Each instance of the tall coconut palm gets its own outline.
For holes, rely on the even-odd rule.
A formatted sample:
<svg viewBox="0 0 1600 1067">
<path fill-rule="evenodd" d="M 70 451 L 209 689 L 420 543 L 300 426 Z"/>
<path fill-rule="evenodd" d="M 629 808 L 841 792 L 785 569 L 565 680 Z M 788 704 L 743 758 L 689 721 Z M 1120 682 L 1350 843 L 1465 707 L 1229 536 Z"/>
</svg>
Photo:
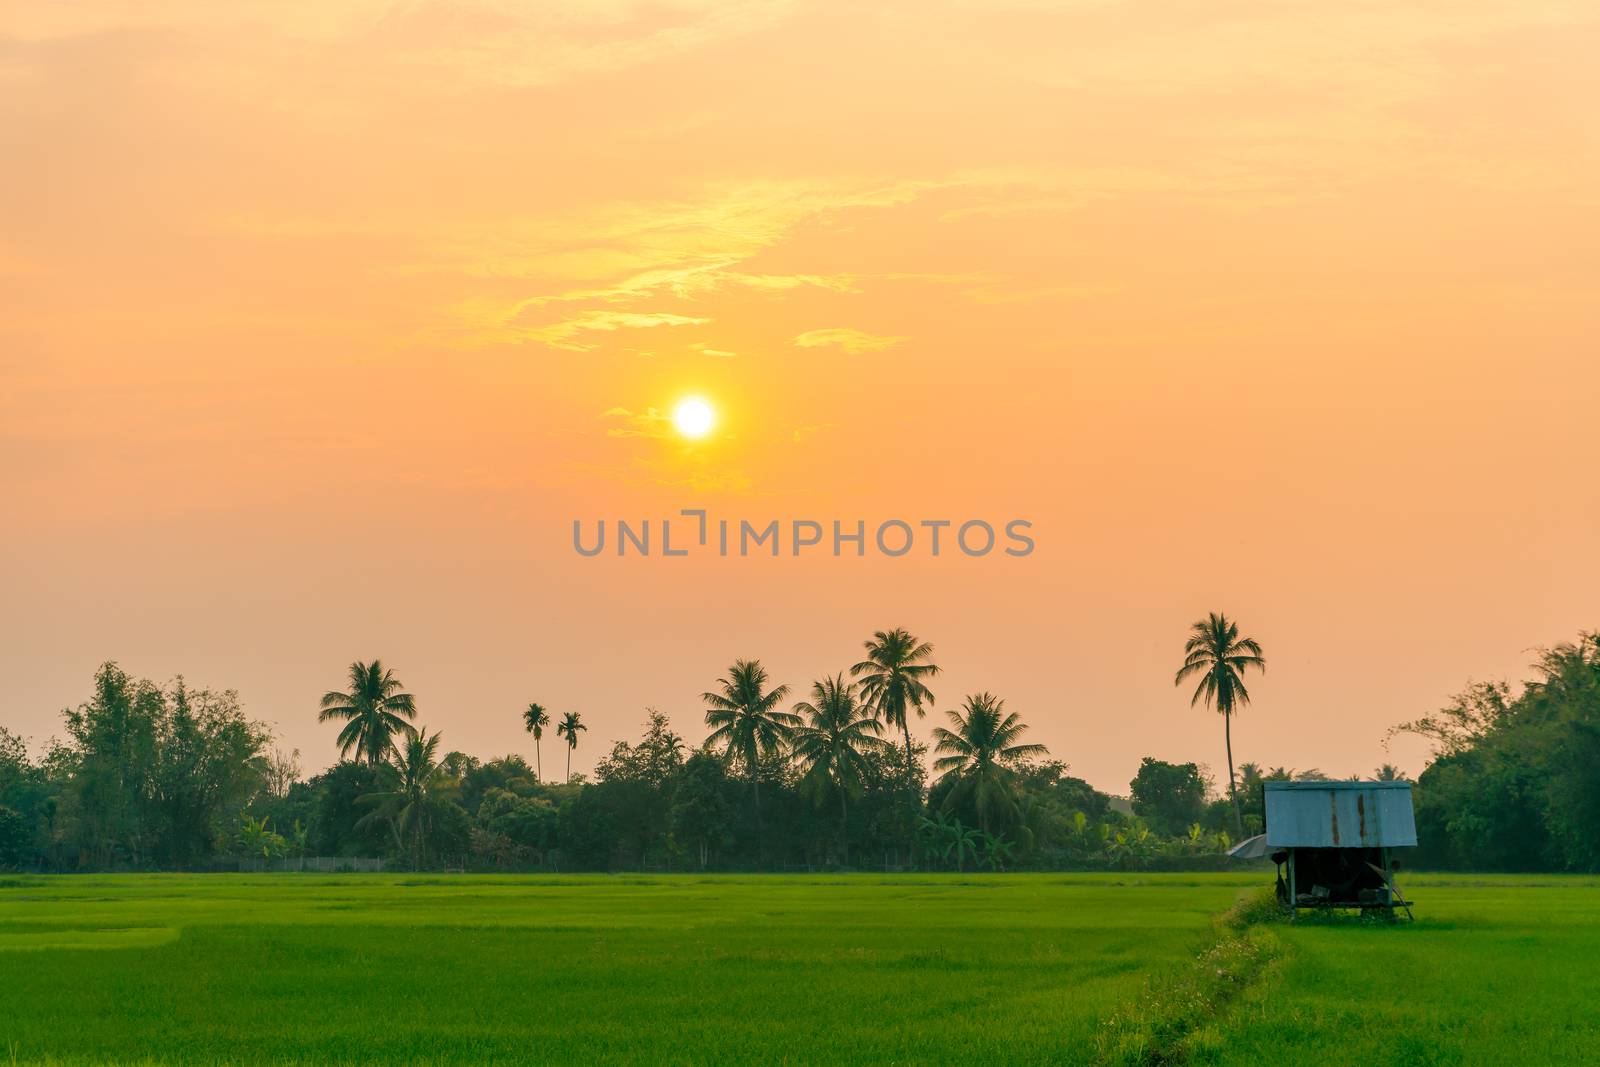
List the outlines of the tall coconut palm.
<svg viewBox="0 0 1600 1067">
<path fill-rule="evenodd" d="M 864 752 L 889 747 L 881 737 L 882 724 L 870 709 L 858 703 L 854 685 L 839 675 L 813 683 L 811 701 L 796 703 L 792 712 L 808 717 L 808 722 L 793 729 L 792 752 L 805 768 L 805 779 L 815 789 L 818 805 L 829 787 L 838 791 L 841 817 L 840 832 L 841 860 L 848 863 L 848 820 L 847 797 L 861 794 L 869 766 Z"/>
<path fill-rule="evenodd" d="M 571 755 L 578 742 L 578 732 L 588 730 L 582 722 L 580 713 L 570 711 L 564 714 L 562 721 L 557 725 L 557 735 L 566 739 L 568 750 L 567 757 L 566 780 L 570 784 L 570 767 Z"/>
<path fill-rule="evenodd" d="M 1175 675 L 1174 684 L 1179 685 L 1192 676 L 1198 676 L 1199 680 L 1191 699 L 1191 707 L 1202 701 L 1224 717 L 1225 743 L 1229 774 L 1229 793 L 1235 817 L 1237 834 L 1243 838 L 1243 821 L 1237 794 L 1231 743 L 1231 717 L 1239 709 L 1249 704 L 1250 697 L 1244 682 L 1244 672 L 1251 668 L 1264 672 L 1265 663 L 1260 644 L 1252 638 L 1240 638 L 1238 624 L 1213 611 L 1206 619 L 1194 622 L 1185 647 L 1185 661 Z"/>
<path fill-rule="evenodd" d="M 354 750 L 357 763 L 362 761 L 377 767 L 389 753 L 395 736 L 415 732 L 409 721 L 417 716 L 413 695 L 402 691 L 404 685 L 376 659 L 369 664 L 353 662 L 349 669 L 349 688 L 345 691 L 329 691 L 321 700 L 318 721 L 343 720 L 347 723 L 338 736 L 341 758 Z"/>
<path fill-rule="evenodd" d="M 736 660 L 725 678 L 718 681 L 720 692 L 707 692 L 701 697 L 709 706 L 705 712 L 705 723 L 713 728 L 705 743 L 708 749 L 724 745 L 728 754 L 742 763 L 750 779 L 758 819 L 760 811 L 758 771 L 761 759 L 783 750 L 793 730 L 801 721 L 799 716 L 778 709 L 790 691 L 786 684 L 767 690 L 768 675 L 758 660 Z"/>
<path fill-rule="evenodd" d="M 987 835 L 993 816 L 1017 813 L 1016 787 L 1011 767 L 1027 757 L 1048 754 L 1045 745 L 1018 742 L 1027 729 L 1017 713 L 1005 713 L 1003 700 L 985 692 L 967 697 L 962 710 L 945 713 L 956 729 L 934 728 L 935 751 L 942 754 L 933 767 L 956 779 L 943 805 L 951 810 L 970 796 L 977 811 L 982 832 Z"/>
<path fill-rule="evenodd" d="M 536 753 L 536 768 L 535 781 L 542 780 L 542 757 L 540 751 L 540 743 L 544 727 L 550 723 L 550 717 L 546 709 L 538 703 L 530 703 L 523 715 L 523 719 L 526 731 L 530 733 L 535 741 Z"/>
<path fill-rule="evenodd" d="M 390 751 L 390 766 L 386 770 L 393 788 L 362 796 L 360 801 L 376 806 L 375 810 L 357 822 L 358 826 L 376 819 L 388 820 L 394 834 L 397 847 L 410 849 L 413 868 L 420 867 L 426 855 L 427 843 L 440 806 L 448 801 L 446 795 L 456 782 L 436 756 L 442 735 L 406 731 Z"/>
<path fill-rule="evenodd" d="M 891 728 L 899 728 L 903 733 L 908 777 L 911 771 L 912 747 L 907 716 L 913 709 L 918 717 L 924 715 L 924 705 L 931 705 L 935 698 L 923 680 L 938 675 L 939 667 L 928 660 L 934 651 L 931 644 L 919 641 L 906 630 L 899 628 L 888 631 L 878 631 L 864 645 L 868 658 L 851 667 L 851 675 L 860 679 L 860 695 Z"/>
</svg>

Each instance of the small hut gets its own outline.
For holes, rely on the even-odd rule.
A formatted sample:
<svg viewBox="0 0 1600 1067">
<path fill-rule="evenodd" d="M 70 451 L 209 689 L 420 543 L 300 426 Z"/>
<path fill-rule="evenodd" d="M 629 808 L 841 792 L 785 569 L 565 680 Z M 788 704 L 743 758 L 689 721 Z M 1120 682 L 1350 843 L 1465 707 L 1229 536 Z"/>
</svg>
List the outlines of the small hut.
<svg viewBox="0 0 1600 1067">
<path fill-rule="evenodd" d="M 1417 845 L 1410 783 L 1387 781 L 1270 781 L 1264 783 L 1265 834 L 1241 844 L 1239 854 L 1267 855 L 1282 868 L 1278 881 L 1279 898 L 1291 909 L 1392 909 L 1409 906 L 1394 883 L 1397 862 L 1393 850 Z"/>
</svg>

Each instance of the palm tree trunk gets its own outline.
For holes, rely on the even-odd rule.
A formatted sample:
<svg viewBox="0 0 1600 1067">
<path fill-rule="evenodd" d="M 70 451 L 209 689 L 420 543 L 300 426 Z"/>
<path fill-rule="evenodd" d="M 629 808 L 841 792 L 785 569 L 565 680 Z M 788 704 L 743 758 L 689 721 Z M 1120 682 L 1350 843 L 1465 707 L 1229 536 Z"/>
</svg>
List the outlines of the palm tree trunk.
<svg viewBox="0 0 1600 1067">
<path fill-rule="evenodd" d="M 536 750 L 536 781 L 542 781 L 542 757 L 539 740 L 535 738 Z"/>
<path fill-rule="evenodd" d="M 757 764 L 755 760 L 750 760 L 750 772 L 754 801 L 754 807 L 757 821 L 758 839 L 758 862 L 764 862 L 765 856 L 765 844 L 764 821 L 761 810 Z"/>
<path fill-rule="evenodd" d="M 1235 818 L 1236 830 L 1239 840 L 1244 838 L 1241 812 L 1236 792 L 1234 766 L 1231 748 L 1231 713 L 1224 712 L 1225 726 L 1225 743 L 1229 774 L 1229 791 Z"/>
<path fill-rule="evenodd" d="M 573 745 L 569 744 L 569 749 L 566 764 L 566 783 L 570 785 L 570 761 Z"/>
<path fill-rule="evenodd" d="M 916 818 L 913 785 L 914 778 L 912 745 L 909 733 L 908 718 L 902 713 L 901 720 L 907 759 L 905 789 L 909 832 L 907 860 L 909 864 L 915 864 L 916 840 L 915 822 Z"/>
<path fill-rule="evenodd" d="M 848 830 L 847 797 L 845 790 L 841 787 L 840 791 L 841 803 L 841 834 L 840 838 L 841 860 L 841 866 L 848 866 Z"/>
</svg>

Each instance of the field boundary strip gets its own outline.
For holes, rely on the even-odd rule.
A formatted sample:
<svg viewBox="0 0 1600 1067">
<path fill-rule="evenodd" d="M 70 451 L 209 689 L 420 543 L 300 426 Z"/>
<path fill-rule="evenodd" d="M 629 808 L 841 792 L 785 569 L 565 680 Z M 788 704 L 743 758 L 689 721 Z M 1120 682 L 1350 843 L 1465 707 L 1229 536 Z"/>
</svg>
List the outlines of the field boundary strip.
<svg viewBox="0 0 1600 1067">
<path fill-rule="evenodd" d="M 1196 1037 L 1224 1022 L 1230 1008 L 1262 984 L 1287 957 L 1287 947 L 1268 926 L 1282 915 L 1270 891 L 1246 896 L 1214 920 L 1210 936 L 1194 957 L 1180 966 L 1150 978 L 1138 997 L 1116 1009 L 1104 1020 L 1096 1034 L 1095 1063 L 1108 1067 L 1152 1067 L 1184 1061 Z"/>
</svg>

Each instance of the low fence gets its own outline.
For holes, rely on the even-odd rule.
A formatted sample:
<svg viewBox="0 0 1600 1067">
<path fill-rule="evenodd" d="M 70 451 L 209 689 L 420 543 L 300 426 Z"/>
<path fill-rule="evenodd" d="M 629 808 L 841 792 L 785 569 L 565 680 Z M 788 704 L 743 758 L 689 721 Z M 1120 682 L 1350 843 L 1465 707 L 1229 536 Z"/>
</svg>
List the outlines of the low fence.
<svg viewBox="0 0 1600 1067">
<path fill-rule="evenodd" d="M 242 873 L 306 872 L 313 873 L 376 873 L 386 870 L 386 860 L 377 857 L 297 856 L 267 858 L 247 857 L 237 858 L 237 870 Z"/>
<path fill-rule="evenodd" d="M 781 862 L 762 866 L 725 866 L 716 862 L 706 867 L 674 862 L 648 861 L 599 867 L 568 863 L 552 849 L 540 862 L 485 862 L 466 856 L 437 858 L 423 866 L 420 873 L 546 874 L 585 873 L 699 874 L 704 873 L 746 874 L 955 873 L 954 865 L 939 863 L 906 864 L 900 856 L 891 855 L 874 862 L 861 862 L 844 867 L 828 863 Z M 218 856 L 202 862 L 167 868 L 119 866 L 100 868 L 16 869 L 16 874 L 81 873 L 145 873 L 164 869 L 177 873 L 393 873 L 414 871 L 405 858 L 331 856 L 257 857 Z M 1270 860 L 1243 861 L 1217 855 L 1151 857 L 1147 860 L 1111 864 L 1064 857 L 1044 857 L 1031 864 L 1006 866 L 1008 873 L 1106 873 L 1119 874 L 1273 870 Z M 989 873 L 981 865 L 967 864 L 963 874 Z M 11 869 L 0 867 L 0 874 L 13 873 Z"/>
</svg>

